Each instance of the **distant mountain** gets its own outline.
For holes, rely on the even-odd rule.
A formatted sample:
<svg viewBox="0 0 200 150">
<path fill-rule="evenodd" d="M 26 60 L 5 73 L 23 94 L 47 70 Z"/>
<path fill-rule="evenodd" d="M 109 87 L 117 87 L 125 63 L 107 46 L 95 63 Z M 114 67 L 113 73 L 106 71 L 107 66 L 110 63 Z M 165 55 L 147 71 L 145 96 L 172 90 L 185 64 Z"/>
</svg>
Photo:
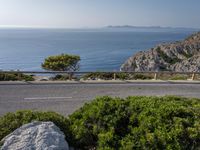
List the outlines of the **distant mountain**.
<svg viewBox="0 0 200 150">
<path fill-rule="evenodd" d="M 183 41 L 166 44 L 161 44 L 147 51 L 141 51 L 137 53 L 133 56 L 128 59 L 121 67 L 121 71 L 162 71 L 193 72 L 200 72 L 200 32 L 197 33 L 192 35 L 187 38 Z"/>
</svg>

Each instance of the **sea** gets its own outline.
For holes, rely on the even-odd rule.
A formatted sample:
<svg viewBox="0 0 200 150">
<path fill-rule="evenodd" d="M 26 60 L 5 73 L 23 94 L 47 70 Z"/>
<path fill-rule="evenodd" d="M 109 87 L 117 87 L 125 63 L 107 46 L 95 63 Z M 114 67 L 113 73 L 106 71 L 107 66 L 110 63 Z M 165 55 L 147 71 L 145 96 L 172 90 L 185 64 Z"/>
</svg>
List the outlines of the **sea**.
<svg viewBox="0 0 200 150">
<path fill-rule="evenodd" d="M 42 71 L 41 65 L 45 58 L 52 55 L 58 55 L 63 53 L 77 55 L 81 56 L 80 67 L 80 71 L 118 71 L 123 63 L 131 56 L 140 51 L 147 50 L 161 43 L 168 43 L 176 41 L 182 40 L 188 36 L 197 31 L 193 29 L 171 29 L 173 28 L 165 29 L 109 29 L 105 28 L 99 29 L 42 29 L 20 28 L 0 28 L 0 70 L 10 70 L 33 71 Z"/>
</svg>

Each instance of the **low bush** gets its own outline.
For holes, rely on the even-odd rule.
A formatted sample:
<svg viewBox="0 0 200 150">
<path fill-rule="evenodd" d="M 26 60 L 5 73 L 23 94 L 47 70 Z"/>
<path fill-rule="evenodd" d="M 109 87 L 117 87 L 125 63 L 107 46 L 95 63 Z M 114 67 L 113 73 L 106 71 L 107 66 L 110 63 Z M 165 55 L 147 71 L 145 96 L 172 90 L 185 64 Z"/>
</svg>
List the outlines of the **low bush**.
<svg viewBox="0 0 200 150">
<path fill-rule="evenodd" d="M 200 99 L 195 99 L 171 96 L 157 97 L 133 96 L 135 97 L 129 97 L 125 99 L 106 97 L 99 97 L 90 103 L 86 104 L 67 118 L 63 117 L 57 113 L 49 112 L 20 111 L 16 113 L 10 113 L 0 118 L 0 140 L 14 130 L 22 125 L 35 120 L 44 121 L 52 121 L 65 133 L 67 141 L 73 146 L 78 149 L 117 149 L 121 150 L 142 149 L 176 149 L 185 150 L 200 149 Z"/>
<path fill-rule="evenodd" d="M 55 76 L 50 78 L 50 80 L 69 80 L 70 79 L 69 75 L 55 75 Z"/>
<path fill-rule="evenodd" d="M 30 81 L 34 81 L 34 80 L 33 76 L 29 75 L 27 75 L 19 73 L 13 73 L 15 74 L 9 73 L 0 73 L 0 81 L 23 81 L 21 80 Z"/>
<path fill-rule="evenodd" d="M 187 75 L 183 74 L 179 74 L 169 73 L 171 74 L 167 73 L 159 73 L 158 75 L 158 79 L 163 80 L 186 80 L 192 77 L 189 76 L 191 75 L 189 75 L 185 74 Z"/>
<path fill-rule="evenodd" d="M 136 73 L 133 77 L 133 79 L 138 80 L 138 79 L 142 80 L 153 79 L 153 76 L 151 75 L 137 74 Z"/>
<path fill-rule="evenodd" d="M 58 75 L 54 75 L 56 76 L 50 78 L 50 80 L 57 81 L 61 81 L 70 80 L 70 75 L 68 74 L 63 74 L 65 75 L 59 74 Z M 77 77 L 72 75 L 71 79 L 74 80 L 78 80 L 78 78 Z"/>
<path fill-rule="evenodd" d="M 112 98 L 108 97 L 98 98 L 91 103 L 86 105 L 74 113 L 69 117 L 70 123 L 70 130 L 72 134 L 74 145 L 79 148 L 90 149 L 131 149 L 195 149 L 200 148 L 200 99 L 190 99 L 178 97 L 172 97 L 168 96 L 166 97 L 129 97 L 125 100 L 117 98 Z"/>
<path fill-rule="evenodd" d="M 156 50 L 159 56 L 166 62 L 170 64 L 174 64 L 181 61 L 178 57 L 174 56 L 173 58 L 169 56 L 163 51 L 162 51 L 160 47 L 159 46 Z M 164 71 L 164 68 L 163 69 Z"/>
<path fill-rule="evenodd" d="M 143 80 L 150 79 L 154 78 L 150 75 L 142 74 L 126 73 L 120 72 L 122 73 L 116 73 L 116 79 L 123 80 L 136 80 L 140 79 Z M 83 76 L 84 81 L 85 80 L 89 79 L 90 80 L 102 79 L 103 80 L 110 80 L 114 79 L 114 73 L 106 73 L 96 72 L 94 73 L 89 73 Z"/>
<path fill-rule="evenodd" d="M 189 78 L 187 76 L 183 75 L 176 75 L 168 79 L 173 80 L 187 80 Z"/>
<path fill-rule="evenodd" d="M 102 79 L 105 80 L 110 80 L 114 78 L 114 74 L 112 73 L 106 73 L 96 72 L 92 72 L 94 73 L 89 73 L 84 75 L 82 78 L 85 80 L 89 79 L 90 80 Z"/>
</svg>

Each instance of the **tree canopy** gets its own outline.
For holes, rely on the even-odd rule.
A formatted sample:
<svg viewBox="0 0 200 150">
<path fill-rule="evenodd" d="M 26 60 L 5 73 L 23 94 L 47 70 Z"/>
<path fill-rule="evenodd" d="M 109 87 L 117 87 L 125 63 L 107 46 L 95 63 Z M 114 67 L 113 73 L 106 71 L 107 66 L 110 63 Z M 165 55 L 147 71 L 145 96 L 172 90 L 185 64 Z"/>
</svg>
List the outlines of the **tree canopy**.
<svg viewBox="0 0 200 150">
<path fill-rule="evenodd" d="M 75 71 L 79 70 L 80 66 L 79 64 L 80 58 L 81 57 L 76 55 L 60 54 L 62 55 L 50 56 L 44 60 L 44 63 L 42 63 L 42 68 L 46 70 L 57 71 Z"/>
</svg>

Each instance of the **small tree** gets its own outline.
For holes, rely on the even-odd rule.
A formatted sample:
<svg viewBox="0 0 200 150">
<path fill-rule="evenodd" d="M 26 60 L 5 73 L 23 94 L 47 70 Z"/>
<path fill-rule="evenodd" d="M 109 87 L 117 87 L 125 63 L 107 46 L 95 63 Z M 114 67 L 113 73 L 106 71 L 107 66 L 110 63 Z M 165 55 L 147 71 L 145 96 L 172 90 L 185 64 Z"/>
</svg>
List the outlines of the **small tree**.
<svg viewBox="0 0 200 150">
<path fill-rule="evenodd" d="M 60 54 L 62 55 L 50 56 L 49 57 L 45 59 L 44 63 L 42 63 L 42 68 L 46 70 L 57 71 L 78 71 L 80 67 L 79 63 L 80 59 L 80 56 L 64 54 Z"/>
</svg>

